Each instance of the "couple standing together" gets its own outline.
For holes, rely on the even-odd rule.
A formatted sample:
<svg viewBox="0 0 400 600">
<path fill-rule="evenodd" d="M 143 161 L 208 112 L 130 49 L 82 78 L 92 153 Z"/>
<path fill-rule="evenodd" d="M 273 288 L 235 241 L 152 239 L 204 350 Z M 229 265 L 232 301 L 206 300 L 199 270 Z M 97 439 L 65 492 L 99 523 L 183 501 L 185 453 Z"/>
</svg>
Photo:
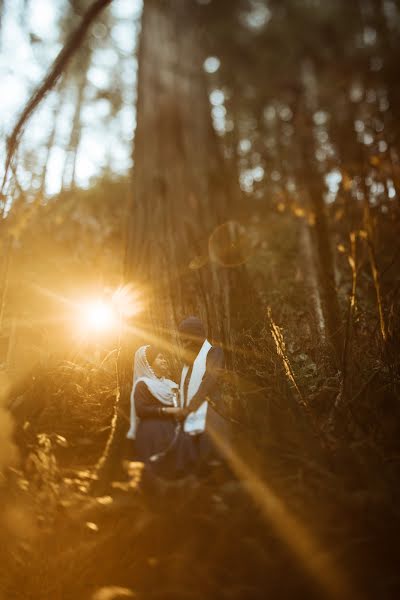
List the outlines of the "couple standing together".
<svg viewBox="0 0 400 600">
<path fill-rule="evenodd" d="M 213 345 L 207 340 L 203 324 L 197 317 L 188 317 L 178 326 L 179 336 L 184 352 L 184 362 L 180 379 L 180 385 L 168 378 L 170 371 L 167 359 L 161 350 L 153 345 L 142 346 L 136 351 L 134 365 L 133 386 L 131 394 L 131 404 L 130 427 L 127 437 L 135 440 L 136 459 L 142 462 L 157 475 L 168 478 L 178 478 L 193 473 L 206 472 L 210 464 L 217 458 L 216 453 L 208 433 L 210 426 L 220 429 L 223 425 L 220 417 L 209 404 L 208 399 L 217 404 L 220 393 L 220 374 L 224 366 L 224 354 L 222 348 Z"/>
</svg>

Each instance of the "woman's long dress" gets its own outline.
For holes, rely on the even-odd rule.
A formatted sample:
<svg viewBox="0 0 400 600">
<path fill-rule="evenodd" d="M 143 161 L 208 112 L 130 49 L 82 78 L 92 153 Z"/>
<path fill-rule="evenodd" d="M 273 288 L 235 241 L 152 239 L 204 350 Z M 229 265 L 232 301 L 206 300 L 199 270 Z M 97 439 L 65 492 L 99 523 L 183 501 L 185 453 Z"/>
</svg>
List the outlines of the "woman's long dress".
<svg viewBox="0 0 400 600">
<path fill-rule="evenodd" d="M 134 394 L 135 409 L 139 420 L 136 435 L 136 446 L 137 458 L 141 461 L 147 463 L 151 457 L 158 454 L 166 449 L 172 441 L 174 436 L 176 423 L 173 417 L 170 415 L 162 413 L 163 404 L 152 395 L 145 382 L 141 381 L 136 386 Z"/>
</svg>

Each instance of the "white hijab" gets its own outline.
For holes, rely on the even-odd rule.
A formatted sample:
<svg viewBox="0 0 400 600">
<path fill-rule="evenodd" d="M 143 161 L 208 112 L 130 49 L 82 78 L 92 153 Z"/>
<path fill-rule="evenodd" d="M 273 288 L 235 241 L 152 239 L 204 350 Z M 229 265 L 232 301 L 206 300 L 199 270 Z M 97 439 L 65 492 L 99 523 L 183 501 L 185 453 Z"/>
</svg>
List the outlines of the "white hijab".
<svg viewBox="0 0 400 600">
<path fill-rule="evenodd" d="M 146 355 L 146 351 L 149 345 L 146 345 L 139 348 L 135 353 L 133 379 L 133 384 L 130 399 L 131 410 L 130 413 L 130 428 L 127 434 L 127 439 L 135 439 L 138 418 L 136 415 L 134 397 L 135 387 L 141 380 L 145 383 L 154 398 L 158 400 L 163 404 L 167 406 L 175 406 L 175 396 L 174 391 L 178 390 L 178 385 L 171 380 L 164 378 L 158 378 L 148 362 Z"/>
</svg>

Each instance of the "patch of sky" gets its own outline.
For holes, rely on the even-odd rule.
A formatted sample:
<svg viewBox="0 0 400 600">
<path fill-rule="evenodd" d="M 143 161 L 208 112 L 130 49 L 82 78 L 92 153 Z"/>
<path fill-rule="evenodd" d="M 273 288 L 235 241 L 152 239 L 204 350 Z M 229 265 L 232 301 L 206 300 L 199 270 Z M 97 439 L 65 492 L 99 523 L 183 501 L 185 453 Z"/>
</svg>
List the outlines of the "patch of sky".
<svg viewBox="0 0 400 600">
<path fill-rule="evenodd" d="M 116 51 L 112 48 L 100 48 L 94 50 L 92 54 L 92 61 L 97 67 L 108 68 L 112 68 L 117 66 L 119 57 Z"/>
<path fill-rule="evenodd" d="M 392 179 L 387 179 L 386 186 L 387 184 L 388 195 L 390 199 L 392 199 L 396 197 L 396 190 L 394 186 L 394 183 Z"/>
<path fill-rule="evenodd" d="M 128 141 L 132 140 L 134 130 L 136 126 L 136 122 L 135 111 L 130 107 L 126 104 L 119 112 L 118 117 L 121 133 L 124 139 Z"/>
<path fill-rule="evenodd" d="M 111 80 L 111 73 L 97 66 L 93 65 L 88 69 L 87 77 L 90 83 L 96 87 L 100 89 L 107 89 L 110 84 Z"/>
<path fill-rule="evenodd" d="M 249 169 L 243 169 L 240 174 L 239 180 L 241 189 L 246 193 L 250 193 L 254 191 L 254 182 L 259 182 L 263 179 L 265 174 L 264 169 L 260 164 L 254 167 Z"/>
<path fill-rule="evenodd" d="M 209 99 L 212 107 L 211 111 L 214 128 L 218 134 L 222 135 L 227 131 L 226 124 L 226 114 L 227 112 L 225 106 L 224 107 L 225 96 L 224 92 L 220 89 L 215 88 L 211 91 L 209 95 Z"/>
<path fill-rule="evenodd" d="M 9 132 L 10 128 L 11 122 L 15 117 L 15 112 L 16 102 L 18 102 L 18 106 L 23 106 L 28 97 L 28 90 L 25 82 L 21 80 L 18 76 L 10 75 L 2 76 L 2 88 L 8 92 L 1 94 L 0 105 L 0 110 L 2 117 L 2 130 Z"/>
<path fill-rule="evenodd" d="M 66 153 L 64 148 L 57 145 L 52 148 L 48 162 L 47 169 L 46 186 L 46 190 L 47 194 L 52 195 L 58 193 L 60 189 L 60 185 L 62 178 L 63 170 L 65 161 Z"/>
<path fill-rule="evenodd" d="M 254 181 L 259 182 L 264 178 L 264 168 L 260 165 L 256 165 L 252 170 L 253 177 Z"/>
<path fill-rule="evenodd" d="M 136 46 L 136 36 L 134 35 L 135 25 L 134 23 L 128 21 L 126 22 L 121 22 L 114 25 L 111 31 L 111 37 L 113 41 L 121 52 L 125 54 L 132 54 Z"/>
<path fill-rule="evenodd" d="M 243 139 L 239 141 L 238 146 L 238 153 L 243 156 L 244 155 L 248 153 L 251 149 L 252 145 L 250 140 L 248 139 Z"/>
<path fill-rule="evenodd" d="M 332 169 L 329 173 L 325 175 L 325 181 L 328 191 L 324 195 L 325 202 L 329 204 L 334 202 L 336 198 L 342 178 L 341 172 L 337 169 Z"/>
<path fill-rule="evenodd" d="M 133 57 L 128 60 L 124 60 L 119 66 L 119 74 L 123 83 L 122 91 L 122 95 L 124 99 L 129 97 L 129 102 L 133 98 L 136 90 L 135 86 L 137 74 L 137 62 Z"/>
<path fill-rule="evenodd" d="M 111 7 L 112 14 L 115 18 L 119 19 L 138 19 L 141 15 L 143 7 L 143 0 L 119 0 L 112 2 Z"/>
<path fill-rule="evenodd" d="M 88 73 L 88 83 L 81 115 L 83 126 L 77 160 L 77 185 L 88 185 L 91 177 L 99 175 L 106 164 L 120 173 L 130 168 L 132 139 L 136 121 L 134 104 L 137 64 L 134 55 L 143 4 L 142 0 L 114 0 L 110 7 L 113 23 L 109 33 L 102 23 L 95 23 L 93 29 L 93 48 L 92 63 Z M 5 92 L 0 97 L 0 131 L 5 136 L 9 133 L 18 115 L 35 87 L 39 83 L 60 49 L 60 22 L 68 6 L 67 0 L 37 0 L 29 3 L 25 22 L 20 21 L 25 4 L 24 0 L 8 0 L 3 14 L 0 64 L 0 75 Z M 60 97 L 57 90 L 49 95 L 32 117 L 22 139 L 21 150 L 24 160 L 19 163 L 18 179 L 21 184 L 31 185 L 30 173 L 25 171 L 32 162 L 31 170 L 37 172 L 44 160 L 43 149 L 46 145 L 55 122 L 56 126 L 55 144 L 51 152 L 47 172 L 46 190 L 50 195 L 59 192 L 65 159 L 65 147 L 69 141 L 76 104 L 76 89 L 71 78 L 66 79 L 67 84 Z M 110 87 L 118 82 L 125 105 L 110 119 L 110 104 L 106 98 L 97 98 L 99 91 L 108 93 Z M 29 161 L 26 153 L 34 151 L 37 161 Z M 34 44 L 29 38 L 28 32 L 35 36 Z M 90 127 L 85 127 L 85 123 L 90 123 Z M 57 111 L 55 101 L 59 107 Z"/>
<path fill-rule="evenodd" d="M 374 181 L 370 187 L 370 190 L 372 194 L 376 195 L 380 195 L 384 193 L 385 189 L 385 187 L 383 183 L 381 182 L 376 182 Z"/>
<path fill-rule="evenodd" d="M 109 164 L 113 172 L 120 174 L 122 174 L 128 170 L 131 166 L 132 162 L 131 156 L 127 156 L 124 144 L 120 143 L 114 143 L 113 145 L 112 152 L 109 157 Z"/>
<path fill-rule="evenodd" d="M 327 112 L 320 110 L 316 112 L 315 112 L 313 116 L 313 120 L 316 126 L 321 126 L 327 123 L 329 116 Z"/>
<path fill-rule="evenodd" d="M 260 0 L 248 0 L 248 10 L 244 11 L 240 14 L 240 20 L 243 25 L 248 28 L 254 31 L 259 31 L 263 29 L 268 23 L 271 19 L 272 14 L 266 3 Z"/>
<path fill-rule="evenodd" d="M 216 73 L 219 70 L 220 66 L 220 61 L 217 57 L 213 56 L 209 56 L 211 57 L 207 57 L 203 64 L 204 71 L 210 74 Z"/>
<path fill-rule="evenodd" d="M 365 132 L 362 138 L 363 143 L 368 146 L 373 144 L 374 140 L 374 138 L 372 134 L 367 132 L 366 134 Z"/>
<path fill-rule="evenodd" d="M 57 23 L 60 17 L 60 13 L 66 8 L 59 2 L 54 2 L 54 0 L 36 0 L 28 4 L 28 22 L 30 31 L 39 37 L 46 40 L 46 42 L 57 41 L 58 35 L 58 30 Z"/>
<path fill-rule="evenodd" d="M 212 109 L 212 116 L 214 120 L 225 120 L 226 112 L 226 108 L 222 105 L 217 105 L 219 106 L 214 106 Z"/>
<path fill-rule="evenodd" d="M 253 187 L 254 181 L 253 176 L 251 170 L 245 170 L 240 174 L 239 181 L 241 189 L 245 192 L 250 193 L 253 191 Z"/>
<path fill-rule="evenodd" d="M 92 131 L 87 131 L 86 128 L 82 128 L 81 139 L 76 167 L 76 176 L 80 186 L 87 186 L 91 178 L 98 174 L 99 167 L 104 167 L 106 164 L 106 156 L 107 146 L 104 142 L 104 135 L 100 130 L 95 133 Z"/>
<path fill-rule="evenodd" d="M 388 147 L 388 146 L 385 140 L 380 140 L 378 144 L 378 146 L 379 152 L 384 153 L 387 151 Z"/>
<path fill-rule="evenodd" d="M 225 98 L 224 92 L 220 89 L 216 89 L 212 90 L 209 96 L 211 104 L 214 106 L 219 106 L 224 104 Z"/>
<path fill-rule="evenodd" d="M 74 94 L 69 93 L 67 97 L 65 102 L 60 106 L 60 110 L 57 119 L 57 125 L 56 140 L 58 144 L 67 144 L 69 139 L 75 109 Z"/>
</svg>

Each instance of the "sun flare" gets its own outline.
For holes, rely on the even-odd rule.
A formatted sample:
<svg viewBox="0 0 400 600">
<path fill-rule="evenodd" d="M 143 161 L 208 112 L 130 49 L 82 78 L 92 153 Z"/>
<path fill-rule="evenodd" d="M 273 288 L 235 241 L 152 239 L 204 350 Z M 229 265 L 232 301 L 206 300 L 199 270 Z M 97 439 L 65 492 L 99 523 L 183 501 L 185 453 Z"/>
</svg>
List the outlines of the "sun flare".
<svg viewBox="0 0 400 600">
<path fill-rule="evenodd" d="M 111 305 L 102 300 L 94 300 L 86 302 L 82 305 L 81 320 L 83 326 L 87 329 L 92 331 L 103 332 L 108 331 L 116 327 L 118 323 L 118 317 L 115 308 Z"/>
</svg>

